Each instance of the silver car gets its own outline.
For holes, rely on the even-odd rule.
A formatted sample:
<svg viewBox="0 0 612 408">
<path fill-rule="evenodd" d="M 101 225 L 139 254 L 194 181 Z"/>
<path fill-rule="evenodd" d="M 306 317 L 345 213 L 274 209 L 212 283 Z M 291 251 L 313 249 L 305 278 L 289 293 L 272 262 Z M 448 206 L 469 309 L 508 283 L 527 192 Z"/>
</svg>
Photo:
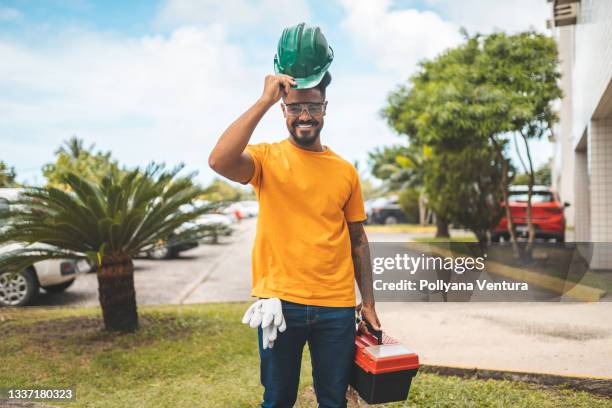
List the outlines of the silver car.
<svg viewBox="0 0 612 408">
<path fill-rule="evenodd" d="M 78 275 L 86 272 L 90 269 L 87 261 L 65 260 L 48 260 L 37 262 L 17 274 L 12 274 L 7 271 L 0 271 L 0 306 L 23 306 L 32 302 L 38 295 L 41 288 L 50 293 L 62 292 L 72 285 Z M 16 199 L 20 189 L 0 189 L 0 208 L 6 208 L 8 200 Z M 0 254 L 19 248 L 23 244 L 16 243 L 0 247 Z"/>
</svg>

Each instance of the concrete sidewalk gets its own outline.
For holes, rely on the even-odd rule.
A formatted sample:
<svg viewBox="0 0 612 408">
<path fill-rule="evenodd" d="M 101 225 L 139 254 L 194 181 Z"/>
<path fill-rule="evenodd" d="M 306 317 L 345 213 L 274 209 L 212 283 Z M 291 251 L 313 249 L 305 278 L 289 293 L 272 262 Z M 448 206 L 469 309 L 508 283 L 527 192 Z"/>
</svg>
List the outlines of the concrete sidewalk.
<svg viewBox="0 0 612 408">
<path fill-rule="evenodd" d="M 612 302 L 596 303 L 378 303 L 377 308 L 384 331 L 418 353 L 423 364 L 508 371 L 519 371 L 560 375 L 612 378 Z"/>
</svg>

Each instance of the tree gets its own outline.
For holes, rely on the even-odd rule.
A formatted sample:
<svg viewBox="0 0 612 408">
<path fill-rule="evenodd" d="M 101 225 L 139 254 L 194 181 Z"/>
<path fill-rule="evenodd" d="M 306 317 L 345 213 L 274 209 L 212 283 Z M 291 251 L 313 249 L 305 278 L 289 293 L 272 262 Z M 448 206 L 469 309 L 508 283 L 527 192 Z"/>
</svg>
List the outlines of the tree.
<svg viewBox="0 0 612 408">
<path fill-rule="evenodd" d="M 362 193 L 364 200 L 368 200 L 381 197 L 385 194 L 384 186 L 376 186 L 370 178 L 364 176 L 360 176 L 360 181 L 361 185 Z"/>
<path fill-rule="evenodd" d="M 414 145 L 403 146 L 401 145 L 393 145 L 378 148 L 373 151 L 368 153 L 371 170 L 374 176 L 384 181 L 388 189 L 392 191 L 400 191 L 400 204 L 408 216 L 414 210 L 412 199 L 415 194 L 418 195 L 417 201 L 418 211 L 417 220 L 423 224 L 425 223 L 427 209 L 425 205 L 427 201 L 423 187 L 423 164 L 430 151 L 427 147 L 419 148 Z M 438 231 L 437 235 L 444 235 L 444 231 L 448 232 L 448 228 L 438 222 L 442 227 L 442 231 Z"/>
<path fill-rule="evenodd" d="M 215 179 L 211 184 L 204 189 L 200 199 L 216 202 L 219 201 L 238 201 L 252 198 L 252 193 L 246 191 L 231 185 L 225 181 L 220 179 Z"/>
<path fill-rule="evenodd" d="M 533 175 L 534 179 L 534 183 L 538 185 L 550 186 L 552 180 L 550 164 L 547 163 L 542 165 L 535 171 Z M 512 181 L 512 184 L 517 185 L 528 185 L 530 176 L 529 173 L 520 173 L 516 174 Z"/>
<path fill-rule="evenodd" d="M 383 109 L 383 114 L 390 126 L 400 134 L 407 136 L 411 144 L 428 147 L 437 155 L 445 153 L 447 157 L 452 154 L 459 154 L 466 149 L 479 150 L 488 147 L 489 137 L 508 127 L 501 112 L 505 112 L 508 108 L 509 104 L 497 90 L 485 85 L 472 69 L 479 54 L 479 38 L 469 38 L 463 45 L 449 50 L 432 60 L 421 62 L 419 71 L 411 77 L 409 83 L 401 86 L 389 95 L 387 106 Z M 445 177 L 437 178 L 430 174 L 428 193 L 429 204 L 435 211 L 439 230 L 437 236 L 448 235 L 443 225 L 450 219 L 453 207 L 461 208 L 463 204 L 450 195 L 443 198 L 431 196 L 451 189 L 443 189 L 440 182 L 444 182 Z M 428 171 L 439 171 L 439 160 L 433 158 Z M 461 183 L 470 183 L 472 180 L 462 180 Z M 488 220 L 492 228 L 493 220 Z"/>
<path fill-rule="evenodd" d="M 56 150 L 56 159 L 55 163 L 48 164 L 43 167 L 43 174 L 47 179 L 47 185 L 54 187 L 66 189 L 68 187 L 62 184 L 65 175 L 69 173 L 74 173 L 79 174 L 91 181 L 98 182 L 111 172 L 121 172 L 128 173 L 119 167 L 118 162 L 112 158 L 111 152 L 94 151 L 95 145 L 91 145 L 87 148 L 84 147 L 84 140 L 75 137 L 72 137 Z"/>
<path fill-rule="evenodd" d="M 458 152 L 442 152 L 434 154 L 425 162 L 425 189 L 430 200 L 430 205 L 437 211 L 446 215 L 454 223 L 461 225 L 474 232 L 481 246 L 484 247 L 488 241 L 488 234 L 492 225 L 497 225 L 502 215 L 500 204 L 502 194 L 500 184 L 502 168 L 493 149 L 489 147 L 482 149 L 464 149 Z"/>
<path fill-rule="evenodd" d="M 373 151 L 368 153 L 370 167 L 373 175 L 378 178 L 386 182 L 390 190 L 396 190 L 411 187 L 415 188 L 421 186 L 423 177 L 421 164 L 423 159 L 424 152 L 420 149 L 411 146 L 394 145 L 378 148 Z"/>
<path fill-rule="evenodd" d="M 91 144 L 88 149 L 84 147 L 84 140 L 79 138 L 76 136 L 72 136 L 71 138 L 64 142 L 64 144 L 57 149 L 55 153 L 56 155 L 63 154 L 61 153 L 68 155 L 74 159 L 78 159 L 81 153 L 87 153 L 91 154 L 95 148 L 95 144 Z"/>
<path fill-rule="evenodd" d="M 485 38 L 482 47 L 483 52 L 481 72 L 485 74 L 486 80 L 502 90 L 517 108 L 517 114 L 510 118 L 512 125 L 510 131 L 519 135 L 525 146 L 527 162 L 526 165 L 517 149 L 522 166 L 528 177 L 527 219 L 529 232 L 527 251 L 531 250 L 535 235 L 535 230 L 532 220 L 532 192 L 535 181 L 535 175 L 529 141 L 552 135 L 552 126 L 559 119 L 552 103 L 563 96 L 558 84 L 560 76 L 558 69 L 558 53 L 555 41 L 546 35 L 533 32 L 526 32 L 510 36 L 503 33 L 495 33 Z"/>
<path fill-rule="evenodd" d="M 121 175 L 112 171 L 98 183 L 92 182 L 86 175 L 69 172 L 63 173 L 59 179 L 60 185 L 69 187 L 70 193 L 55 187 L 43 188 L 33 187 L 28 189 L 6 210 L 0 213 L 0 225 L 4 220 L 7 227 L 0 232 L 0 245 L 18 241 L 26 245 L 0 254 L 0 269 L 17 273 L 36 262 L 47 259 L 87 259 L 96 264 L 99 296 L 106 330 L 131 332 L 138 328 L 138 316 L 135 296 L 132 258 L 137 254 L 154 246 L 157 241 L 172 236 L 174 240 L 192 239 L 207 235 L 211 228 L 190 222 L 208 211 L 207 207 L 185 206 L 201 195 L 202 190 L 191 182 L 192 175 L 185 177 L 178 176 L 181 166 L 167 172 L 161 165 L 151 165 L 143 171 L 137 169 Z"/>
<path fill-rule="evenodd" d="M 408 136 L 413 143 L 430 146 L 437 152 L 458 153 L 470 148 L 477 151 L 492 148 L 497 157 L 495 162 L 502 166 L 500 185 L 504 202 L 508 202 L 508 185 L 511 178 L 512 166 L 507 154 L 507 137 L 513 132 L 519 132 L 524 139 L 542 136 L 555 118 L 551 106 L 552 101 L 558 97 L 556 65 L 556 49 L 552 39 L 532 31 L 511 36 L 500 33 L 484 36 L 478 35 L 467 37 L 465 43 L 442 54 L 433 60 L 421 62 L 419 71 L 410 80 L 409 84 L 401 86 L 389 96 L 388 104 L 383 113 L 389 123 L 397 132 Z M 517 253 L 516 236 L 509 207 L 505 206 L 509 231 Z"/>
<path fill-rule="evenodd" d="M 0 188 L 10 187 L 14 187 L 16 184 L 16 173 L 13 167 L 9 167 L 2 161 L 0 161 Z"/>
<path fill-rule="evenodd" d="M 400 207 L 405 214 L 407 219 L 407 223 L 419 223 L 420 217 L 420 200 L 421 192 L 415 188 L 406 188 L 400 192 L 398 199 Z"/>
</svg>

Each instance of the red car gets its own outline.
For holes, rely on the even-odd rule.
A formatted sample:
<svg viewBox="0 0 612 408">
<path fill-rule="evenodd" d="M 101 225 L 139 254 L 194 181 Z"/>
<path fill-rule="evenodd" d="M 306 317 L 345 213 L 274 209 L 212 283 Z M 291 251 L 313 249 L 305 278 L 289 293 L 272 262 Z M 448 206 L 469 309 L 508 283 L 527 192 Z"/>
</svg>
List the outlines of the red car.
<svg viewBox="0 0 612 408">
<path fill-rule="evenodd" d="M 569 206 L 569 203 L 562 203 L 559 198 L 557 193 L 553 191 L 548 186 L 533 186 L 532 197 L 532 222 L 535 227 L 535 238 L 553 239 L 557 242 L 564 242 L 566 223 L 564 212 L 565 207 Z M 510 187 L 509 196 L 509 205 L 516 232 L 518 237 L 528 237 L 527 212 L 528 186 L 519 185 Z M 492 233 L 492 242 L 499 242 L 502 237 L 507 241 L 509 237 L 506 217 L 503 217 Z"/>
</svg>

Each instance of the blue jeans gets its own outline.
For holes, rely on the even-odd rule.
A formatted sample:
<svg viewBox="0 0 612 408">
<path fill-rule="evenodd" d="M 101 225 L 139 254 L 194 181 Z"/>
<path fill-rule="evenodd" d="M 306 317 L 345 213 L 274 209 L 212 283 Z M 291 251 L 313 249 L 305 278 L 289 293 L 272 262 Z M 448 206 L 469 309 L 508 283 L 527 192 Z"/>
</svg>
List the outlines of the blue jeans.
<svg viewBox="0 0 612 408">
<path fill-rule="evenodd" d="M 261 382 L 265 389 L 263 397 L 264 401 L 261 406 L 265 408 L 286 408 L 293 407 L 297 396 L 303 348 L 307 340 L 311 357 L 313 381 L 319 407 L 324 408 L 335 408 L 346 407 L 347 401 L 345 397 L 349 382 L 354 358 L 355 326 L 355 307 L 331 307 L 311 306 L 282 301 L 283 312 L 287 325 L 286 331 L 279 334 L 272 349 L 262 350 L 262 328 L 258 328 L 259 338 L 260 368 Z"/>
</svg>

